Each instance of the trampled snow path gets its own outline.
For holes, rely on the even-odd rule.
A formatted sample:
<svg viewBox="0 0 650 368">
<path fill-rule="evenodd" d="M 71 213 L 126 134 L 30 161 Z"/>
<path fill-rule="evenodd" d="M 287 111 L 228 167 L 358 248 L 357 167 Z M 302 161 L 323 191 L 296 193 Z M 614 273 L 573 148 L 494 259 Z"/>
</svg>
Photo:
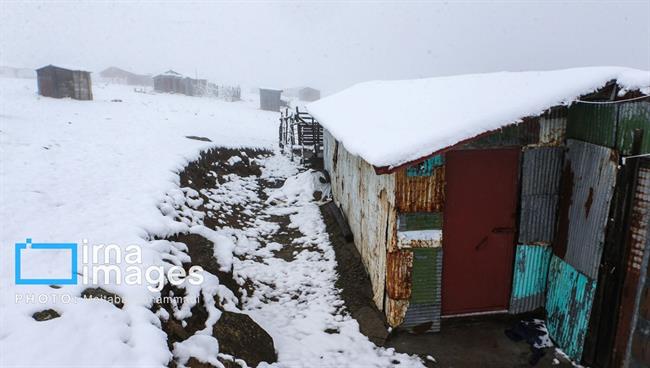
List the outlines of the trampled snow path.
<svg viewBox="0 0 650 368">
<path fill-rule="evenodd" d="M 418 358 L 395 352 L 391 349 L 378 348 L 359 332 L 359 324 L 344 311 L 343 302 L 335 285 L 336 278 L 334 250 L 329 240 L 318 205 L 313 199 L 314 190 L 327 191 L 327 187 L 319 183 L 317 173 L 304 172 L 288 179 L 282 188 L 265 190 L 269 197 L 256 215 L 255 225 L 236 230 L 233 234 L 238 238 L 234 270 L 235 275 L 249 279 L 254 282 L 255 292 L 244 299 L 244 310 L 266 329 L 273 338 L 278 354 L 278 362 L 273 366 L 286 367 L 385 367 L 397 365 L 403 366 L 423 366 Z M 298 171 L 298 167 L 284 156 L 276 155 L 262 161 L 262 180 L 284 180 Z M 275 238 L 281 227 L 270 219 L 288 215 L 290 220 L 289 228 L 295 229 L 299 235 L 282 244 L 268 240 Z M 294 251 L 288 261 L 280 257 L 275 253 L 288 249 Z M 248 208 L 258 208 L 262 199 L 255 198 L 255 207 L 248 203 Z"/>
</svg>

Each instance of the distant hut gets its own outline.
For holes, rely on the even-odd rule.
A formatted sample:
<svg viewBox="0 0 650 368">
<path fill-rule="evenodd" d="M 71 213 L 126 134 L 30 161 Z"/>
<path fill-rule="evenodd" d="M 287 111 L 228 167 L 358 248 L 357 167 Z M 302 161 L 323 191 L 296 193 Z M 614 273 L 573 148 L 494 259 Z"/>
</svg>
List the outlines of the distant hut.
<svg viewBox="0 0 650 368">
<path fill-rule="evenodd" d="M 308 102 L 319 100 L 321 96 L 321 94 L 319 90 L 309 87 L 303 87 L 298 90 L 298 98 L 302 101 L 310 101 Z"/>
<path fill-rule="evenodd" d="M 268 111 L 279 111 L 283 103 L 281 99 L 282 91 L 283 90 L 275 89 L 259 88 L 260 102 L 260 109 Z"/>
<path fill-rule="evenodd" d="M 79 100 L 93 100 L 90 72 L 78 70 L 72 70 L 50 65 L 49 65 L 36 70 L 37 74 L 37 79 L 39 94 L 43 96 L 58 98 L 63 98 L 68 97 Z"/>
<path fill-rule="evenodd" d="M 208 88 L 208 82 L 204 79 L 195 79 L 183 76 L 183 75 L 172 70 L 170 70 L 162 74 L 158 75 L 153 78 L 154 86 L 154 90 L 158 92 L 173 93 L 178 93 L 190 96 L 201 96 L 205 95 Z"/>
<path fill-rule="evenodd" d="M 152 86 L 153 82 L 151 75 L 143 75 L 137 74 L 115 67 L 110 67 L 98 73 L 101 78 L 112 83 L 125 84 L 129 85 Z"/>
</svg>

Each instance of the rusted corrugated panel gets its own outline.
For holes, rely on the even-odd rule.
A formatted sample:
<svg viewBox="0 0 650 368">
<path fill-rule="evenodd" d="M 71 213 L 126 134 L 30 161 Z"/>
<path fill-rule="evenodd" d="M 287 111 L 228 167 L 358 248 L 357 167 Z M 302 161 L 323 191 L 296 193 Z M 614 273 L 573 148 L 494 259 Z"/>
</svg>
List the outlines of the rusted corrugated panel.
<svg viewBox="0 0 650 368">
<path fill-rule="evenodd" d="M 440 166 L 433 169 L 431 176 L 408 176 L 405 169 L 398 170 L 395 174 L 396 176 L 396 205 L 399 212 L 441 212 L 444 206 L 444 187 L 445 183 L 444 174 L 444 166 Z"/>
<path fill-rule="evenodd" d="M 400 249 L 427 248 L 442 247 L 442 230 L 420 230 L 418 231 L 398 231 L 397 236 L 397 242 L 398 240 L 397 248 Z"/>
<path fill-rule="evenodd" d="M 440 331 L 441 303 L 442 256 L 442 248 L 422 248 L 413 250 L 412 292 L 402 327 L 411 328 L 417 332 Z"/>
<path fill-rule="evenodd" d="M 650 153 L 650 102 L 644 101 L 625 103 L 618 105 L 618 119 L 617 142 L 617 147 L 622 155 L 627 155 L 631 154 L 634 130 L 643 128 L 644 132 L 641 147 L 641 153 Z"/>
<path fill-rule="evenodd" d="M 650 166 L 646 161 L 639 168 L 631 206 L 627 244 L 629 251 L 627 262 L 627 271 L 624 282 L 614 348 L 616 362 L 624 361 L 636 318 L 634 317 L 637 311 L 639 297 L 644 285 L 642 278 L 646 276 L 642 271 L 647 260 L 646 255 L 648 225 L 650 216 Z"/>
<path fill-rule="evenodd" d="M 408 300 L 411 296 L 411 272 L 413 265 L 413 252 L 404 250 L 399 250 L 397 251 L 389 252 L 387 256 L 386 290 L 389 297 L 395 300 Z"/>
<path fill-rule="evenodd" d="M 551 243 L 554 238 L 558 200 L 559 186 L 562 169 L 562 162 L 564 149 L 560 147 L 538 147 L 524 150 L 523 156 L 521 182 L 522 182 L 519 234 L 519 243 L 528 244 Z"/>
<path fill-rule="evenodd" d="M 567 138 L 575 139 L 611 148 L 615 148 L 617 104 L 602 104 L 574 103 L 569 107 L 569 111 L 567 125 Z"/>
<path fill-rule="evenodd" d="M 512 293 L 510 305 L 510 313 L 521 313 L 531 311 L 544 306 L 548 271 L 551 254 L 550 247 L 546 246 L 532 245 L 518 245 L 516 248 L 516 256 L 514 265 Z"/>
<path fill-rule="evenodd" d="M 602 253 L 607 222 L 613 190 L 616 180 L 618 158 L 616 152 L 605 147 L 570 139 L 566 142 L 568 148 L 563 172 L 557 237 L 554 246 L 554 253 L 581 272 L 594 280 L 597 276 Z"/>
<path fill-rule="evenodd" d="M 650 261 L 650 237 L 646 237 L 645 249 L 637 290 L 634 307 L 635 311 L 632 323 L 633 329 L 627 344 L 626 357 L 623 366 L 635 367 L 646 367 L 650 366 Z"/>
<path fill-rule="evenodd" d="M 552 256 L 549 269 L 546 302 L 547 319 L 546 323 L 550 336 L 559 348 L 565 352 L 572 360 L 577 361 L 581 360 L 585 337 L 587 332 L 596 283 L 556 256 Z"/>
<path fill-rule="evenodd" d="M 398 327 L 403 323 L 405 314 L 409 304 L 409 300 L 394 300 L 388 297 L 387 296 L 386 305 L 386 309 L 387 321 L 390 327 Z"/>
<path fill-rule="evenodd" d="M 539 121 L 540 127 L 540 133 L 539 144 L 543 145 L 558 146 L 563 144 L 566 138 L 567 114 L 567 107 L 559 107 L 551 110 L 541 116 Z"/>
<path fill-rule="evenodd" d="M 349 153 L 342 144 L 336 142 L 329 132 L 324 132 L 326 166 L 330 174 L 333 197 L 336 202 L 344 213 L 354 237 L 354 242 L 360 254 L 365 268 L 369 275 L 373 290 L 373 300 L 380 310 L 384 310 L 384 295 L 386 287 L 386 257 L 390 244 L 396 244 L 397 223 L 395 207 L 395 175 L 376 175 L 372 166 L 358 157 Z"/>
<path fill-rule="evenodd" d="M 650 220 L 650 167 L 643 167 L 642 165 L 639 169 L 635 194 L 633 200 L 632 210 L 630 216 L 630 255 L 627 267 L 629 272 L 631 271 L 640 273 L 646 245 L 646 240 L 648 233 L 648 224 Z"/>
</svg>

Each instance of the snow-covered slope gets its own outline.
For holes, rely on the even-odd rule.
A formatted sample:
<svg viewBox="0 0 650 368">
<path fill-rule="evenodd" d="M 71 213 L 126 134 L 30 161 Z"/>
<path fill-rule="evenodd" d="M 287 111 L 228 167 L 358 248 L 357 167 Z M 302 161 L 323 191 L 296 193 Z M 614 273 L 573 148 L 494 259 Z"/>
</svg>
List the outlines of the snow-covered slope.
<svg viewBox="0 0 650 368">
<path fill-rule="evenodd" d="M 56 289 L 46 286 L 14 285 L 14 244 L 31 237 L 34 242 L 81 242 L 84 238 L 91 244 L 142 245 L 144 264 L 160 264 L 160 254 L 145 246 L 147 234 L 166 233 L 172 221 L 161 214 L 158 208 L 167 191 L 178 186 L 177 172 L 203 149 L 212 145 L 272 147 L 276 138 L 277 114 L 257 110 L 257 101 L 230 103 L 212 99 L 172 95 L 135 93 L 130 87 L 94 85 L 94 101 L 59 100 L 37 96 L 35 80 L 0 79 L 0 366 L 163 366 L 170 358 L 165 335 L 156 324 L 156 317 L 148 309 L 154 294 L 144 286 L 106 285 L 102 287 L 127 299 L 122 311 L 101 300 L 78 300 L 67 303 L 61 302 L 61 295 L 78 295 L 85 286 L 71 285 Z M 56 309 L 62 317 L 36 323 L 31 314 L 49 308 Z M 44 303 L 29 302 L 26 297 L 49 294 Z M 189 139 L 184 136 L 201 136 L 210 138 L 213 143 Z M 16 294 L 24 300 L 17 301 Z"/>
<path fill-rule="evenodd" d="M 493 130 L 514 122 L 523 117 L 539 114 L 551 106 L 570 102 L 581 95 L 595 90 L 614 79 L 629 89 L 643 89 L 650 93 L 650 71 L 613 67 L 589 67 L 553 71 L 511 72 L 465 75 L 414 80 L 365 82 L 308 105 L 306 109 L 350 152 L 361 157 L 369 163 L 377 167 L 390 166 L 394 167 L 429 154 L 486 131 Z"/>
</svg>

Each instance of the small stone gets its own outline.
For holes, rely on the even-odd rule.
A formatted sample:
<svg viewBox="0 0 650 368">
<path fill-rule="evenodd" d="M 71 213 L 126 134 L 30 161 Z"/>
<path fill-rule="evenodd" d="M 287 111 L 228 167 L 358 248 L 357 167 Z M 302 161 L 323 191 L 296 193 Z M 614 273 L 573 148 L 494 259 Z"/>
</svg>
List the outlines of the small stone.
<svg viewBox="0 0 650 368">
<path fill-rule="evenodd" d="M 60 317 L 60 314 L 56 311 L 52 309 L 45 309 L 47 310 L 40 311 L 33 314 L 32 317 L 37 321 L 45 321 Z"/>
</svg>

